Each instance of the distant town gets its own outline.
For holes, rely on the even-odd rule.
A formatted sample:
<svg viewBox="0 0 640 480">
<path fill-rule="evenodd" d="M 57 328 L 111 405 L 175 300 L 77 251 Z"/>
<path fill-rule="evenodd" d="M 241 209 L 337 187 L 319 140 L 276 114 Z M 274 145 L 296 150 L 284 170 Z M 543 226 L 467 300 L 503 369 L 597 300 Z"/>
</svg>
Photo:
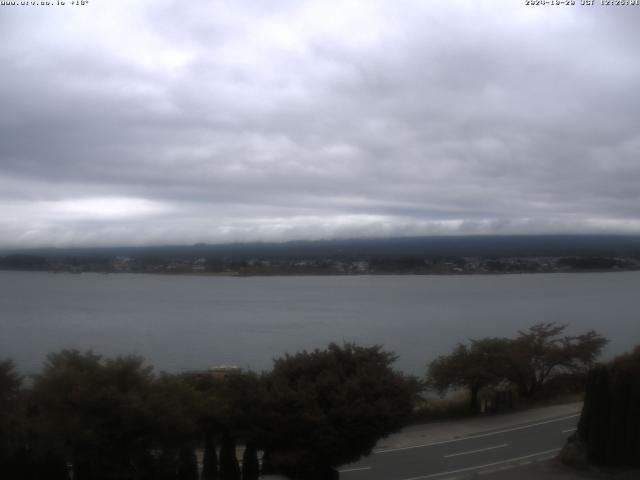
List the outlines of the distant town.
<svg viewBox="0 0 640 480">
<path fill-rule="evenodd" d="M 640 270 L 640 237 L 634 236 L 516 236 L 430 237 L 304 241 L 273 243 L 198 244 L 189 246 L 80 248 L 0 251 L 0 269 L 80 273 L 84 272 L 174 274 L 236 276 L 279 275 L 356 275 L 401 274 L 430 275 L 471 274 L 537 273 Z"/>
<path fill-rule="evenodd" d="M 433 275 L 464 274 L 546 273 L 592 271 L 625 271 L 640 270 L 640 259 L 624 257 L 515 257 L 497 258 L 463 257 L 430 258 L 412 257 L 378 258 L 351 260 L 330 258 L 312 259 L 278 259 L 258 258 L 236 259 L 231 258 L 155 259 L 120 256 L 109 258 L 94 257 L 84 258 L 52 259 L 30 255 L 9 255 L 0 258 L 0 269 L 79 273 L 88 272 L 111 273 L 189 274 L 200 275 L 245 276 L 295 275 L 360 275 L 393 274 Z"/>
</svg>

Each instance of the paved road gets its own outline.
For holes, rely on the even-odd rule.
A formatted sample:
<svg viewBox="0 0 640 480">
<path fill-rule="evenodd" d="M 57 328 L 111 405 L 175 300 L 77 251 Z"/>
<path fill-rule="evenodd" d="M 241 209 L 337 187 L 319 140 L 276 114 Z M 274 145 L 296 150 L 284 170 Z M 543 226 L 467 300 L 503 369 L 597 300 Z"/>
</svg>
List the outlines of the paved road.
<svg viewBox="0 0 640 480">
<path fill-rule="evenodd" d="M 450 480 L 456 478 L 474 477 L 490 479 L 495 478 L 505 478 L 505 474 L 508 470 L 548 460 L 556 456 L 568 437 L 575 429 L 580 414 L 571 414 L 559 417 L 543 419 L 533 422 L 477 433 L 459 438 L 422 444 L 377 450 L 371 455 L 341 469 L 341 480 Z M 517 478 L 517 474 L 514 470 L 513 478 Z"/>
</svg>

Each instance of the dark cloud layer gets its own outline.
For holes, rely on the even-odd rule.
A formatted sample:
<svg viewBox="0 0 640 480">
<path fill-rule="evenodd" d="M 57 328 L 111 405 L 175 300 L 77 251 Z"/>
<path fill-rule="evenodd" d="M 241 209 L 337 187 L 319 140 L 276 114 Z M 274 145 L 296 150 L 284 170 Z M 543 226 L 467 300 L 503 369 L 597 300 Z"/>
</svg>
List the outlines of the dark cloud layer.
<svg viewBox="0 0 640 480">
<path fill-rule="evenodd" d="M 110 0 L 79 8 L 0 6 L 0 246 L 148 244 L 357 236 L 502 233 L 640 232 L 640 99 L 636 94 L 640 72 L 637 47 L 640 7 L 527 7 L 524 2 L 240 1 Z"/>
</svg>

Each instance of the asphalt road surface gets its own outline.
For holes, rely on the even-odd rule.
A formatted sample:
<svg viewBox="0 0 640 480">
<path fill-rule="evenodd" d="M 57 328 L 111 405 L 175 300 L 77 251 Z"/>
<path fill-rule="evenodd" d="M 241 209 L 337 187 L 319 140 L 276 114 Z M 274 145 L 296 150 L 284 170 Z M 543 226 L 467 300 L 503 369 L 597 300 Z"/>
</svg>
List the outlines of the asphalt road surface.
<svg viewBox="0 0 640 480">
<path fill-rule="evenodd" d="M 495 478 L 505 478 L 505 474 L 512 469 L 549 460 L 555 457 L 565 443 L 567 438 L 575 429 L 580 414 L 572 414 L 475 434 L 450 440 L 376 451 L 371 455 L 340 469 L 340 480 L 449 480 L 469 477 L 490 479 Z M 512 478 L 518 478 L 516 470 Z"/>
</svg>

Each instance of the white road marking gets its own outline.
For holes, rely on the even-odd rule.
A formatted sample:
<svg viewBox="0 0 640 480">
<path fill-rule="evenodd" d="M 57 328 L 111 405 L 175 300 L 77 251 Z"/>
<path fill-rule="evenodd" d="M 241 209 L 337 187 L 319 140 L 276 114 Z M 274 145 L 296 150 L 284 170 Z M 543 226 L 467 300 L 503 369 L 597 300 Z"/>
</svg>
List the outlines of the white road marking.
<svg viewBox="0 0 640 480">
<path fill-rule="evenodd" d="M 524 466 L 532 464 L 534 461 L 539 462 L 552 459 L 554 455 L 540 456 L 532 460 L 523 461 L 516 464 L 511 464 L 480 471 L 476 473 L 479 475 L 484 475 L 514 469 L 520 466 Z"/>
<path fill-rule="evenodd" d="M 354 472 L 359 471 L 371 470 L 372 467 L 368 466 L 369 467 L 363 467 L 347 469 L 339 470 L 340 473 Z"/>
<path fill-rule="evenodd" d="M 443 458 L 449 458 L 454 457 L 471 454 L 482 452 L 495 449 L 507 447 L 509 445 L 507 444 L 502 444 L 500 445 L 492 446 L 484 448 L 468 451 L 462 452 L 446 455 L 443 456 Z"/>
<path fill-rule="evenodd" d="M 485 475 L 495 473 L 512 469 L 515 465 L 507 465 L 503 466 L 497 467 L 491 469 L 480 471 L 479 470 L 478 475 Z"/>
<path fill-rule="evenodd" d="M 422 476 L 406 478 L 401 480 L 423 480 L 436 477 L 470 471 L 477 470 L 489 467 L 511 463 L 529 458 L 560 452 L 560 448 L 539 452 L 528 455 L 490 463 L 483 465 L 469 467 L 445 472 L 441 472 Z"/>
<path fill-rule="evenodd" d="M 562 431 L 562 433 L 567 433 L 572 432 L 577 430 L 577 428 L 570 428 L 572 429 L 567 429 Z"/>
<path fill-rule="evenodd" d="M 534 427 L 547 424 L 566 420 L 580 416 L 580 413 L 559 418 L 531 424 L 515 427 L 513 427 L 497 431 L 481 434 L 474 435 L 448 440 L 416 445 L 406 447 L 387 449 L 383 449 L 374 451 L 373 454 L 380 454 L 413 449 L 422 448 L 440 445 L 472 439 L 482 438 L 490 436 Z"/>
</svg>

